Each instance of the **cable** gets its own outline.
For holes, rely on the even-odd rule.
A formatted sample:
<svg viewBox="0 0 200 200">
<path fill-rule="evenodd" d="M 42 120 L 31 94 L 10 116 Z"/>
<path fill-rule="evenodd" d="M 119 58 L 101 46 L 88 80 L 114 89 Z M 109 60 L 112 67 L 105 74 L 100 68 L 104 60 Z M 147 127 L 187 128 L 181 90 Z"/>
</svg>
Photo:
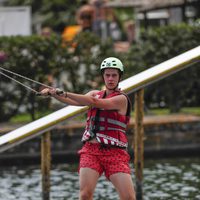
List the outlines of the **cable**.
<svg viewBox="0 0 200 200">
<path fill-rule="evenodd" d="M 2 72 L 3 71 L 4 71 L 11 74 L 19 77 L 29 81 L 35 83 L 39 85 L 41 85 L 47 88 L 54 89 L 55 89 L 55 88 L 42 83 L 29 78 L 16 73 L 9 70 L 5 69 L 1 67 L 0 68 L 0 74 L 8 78 L 9 79 L 10 79 L 19 84 L 27 89 L 32 91 L 33 92 L 37 94 L 35 95 L 41 96 L 41 93 L 26 85 L 10 76 Z M 63 95 L 64 93 L 63 91 L 57 88 L 56 90 L 56 94 L 59 95 Z M 50 92 L 48 95 L 51 96 Z"/>
<path fill-rule="evenodd" d="M 47 87 L 51 89 L 55 88 L 48 85 L 42 83 L 29 78 L 21 75 L 9 70 L 5 69 L 1 67 L 0 66 L 0 70 L 4 71 L 19 77 L 29 81 L 32 82 L 36 83 L 37 84 L 41 85 L 45 87 Z M 9 77 L 11 78 L 10 75 Z M 13 78 L 12 79 L 13 81 Z"/>
<path fill-rule="evenodd" d="M 0 74 L 8 78 L 9 79 L 10 79 L 21 85 L 26 88 L 37 94 L 39 92 L 35 90 L 28 86 L 13 78 L 7 75 L 0 71 Z"/>
</svg>

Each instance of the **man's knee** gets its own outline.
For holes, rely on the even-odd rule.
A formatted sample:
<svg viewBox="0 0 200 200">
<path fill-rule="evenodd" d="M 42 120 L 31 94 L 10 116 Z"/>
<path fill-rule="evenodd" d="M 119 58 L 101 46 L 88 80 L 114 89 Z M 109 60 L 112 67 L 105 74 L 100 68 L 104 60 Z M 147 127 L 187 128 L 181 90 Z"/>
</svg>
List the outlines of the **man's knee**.
<svg viewBox="0 0 200 200">
<path fill-rule="evenodd" d="M 80 198 L 78 199 L 83 200 L 89 200 L 93 198 L 93 193 L 91 191 L 87 190 L 81 190 L 80 192 L 80 196 L 79 194 Z"/>
</svg>

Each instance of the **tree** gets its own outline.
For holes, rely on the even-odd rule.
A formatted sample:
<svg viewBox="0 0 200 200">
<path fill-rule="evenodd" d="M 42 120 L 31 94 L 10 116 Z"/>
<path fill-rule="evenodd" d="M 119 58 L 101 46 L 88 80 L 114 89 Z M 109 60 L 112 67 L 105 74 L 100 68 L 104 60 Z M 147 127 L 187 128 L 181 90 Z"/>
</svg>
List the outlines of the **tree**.
<svg viewBox="0 0 200 200">
<path fill-rule="evenodd" d="M 132 61 L 127 65 L 131 66 L 128 70 L 134 74 L 136 70 L 138 71 L 147 69 L 163 62 L 189 50 L 198 46 L 200 42 L 200 30 L 198 26 L 194 26 L 183 24 L 174 25 L 157 28 L 141 33 L 141 37 L 138 43 L 133 44 L 128 55 L 129 61 Z M 182 106 L 187 105 L 189 101 L 191 105 L 199 105 L 199 101 L 197 104 L 197 98 L 196 96 L 197 88 L 199 89 L 200 80 L 197 76 L 200 72 L 200 68 L 193 66 L 193 67 L 183 71 L 171 76 L 148 87 L 146 91 L 145 96 L 146 105 L 150 108 L 152 104 L 153 105 L 169 107 L 171 112 L 175 112 L 179 111 Z M 195 66 L 199 66 L 198 62 Z"/>
</svg>

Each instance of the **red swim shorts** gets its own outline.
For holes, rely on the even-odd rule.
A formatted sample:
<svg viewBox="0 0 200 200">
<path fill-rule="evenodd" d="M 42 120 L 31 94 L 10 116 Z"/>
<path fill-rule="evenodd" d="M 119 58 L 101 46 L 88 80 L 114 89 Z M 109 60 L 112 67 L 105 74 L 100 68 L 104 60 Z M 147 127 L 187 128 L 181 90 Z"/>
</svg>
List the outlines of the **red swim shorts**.
<svg viewBox="0 0 200 200">
<path fill-rule="evenodd" d="M 99 173 L 100 177 L 104 171 L 105 175 L 109 180 L 109 177 L 113 174 L 121 172 L 130 174 L 131 172 L 129 164 L 130 157 L 126 150 L 115 147 L 105 147 L 103 146 L 99 143 L 91 143 L 87 142 L 78 153 L 79 153 L 80 157 L 79 169 L 82 168 L 90 168 L 95 170 Z"/>
</svg>

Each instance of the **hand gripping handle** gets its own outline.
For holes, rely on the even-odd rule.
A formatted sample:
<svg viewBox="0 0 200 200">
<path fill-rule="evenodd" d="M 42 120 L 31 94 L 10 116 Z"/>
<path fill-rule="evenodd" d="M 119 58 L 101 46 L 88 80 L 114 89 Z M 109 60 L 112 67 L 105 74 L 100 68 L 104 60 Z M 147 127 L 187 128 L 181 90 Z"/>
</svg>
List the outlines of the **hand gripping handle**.
<svg viewBox="0 0 200 200">
<path fill-rule="evenodd" d="M 63 91 L 58 88 L 56 88 L 56 92 L 54 92 L 58 95 L 60 95 L 64 94 L 64 91 Z M 37 92 L 36 95 L 38 96 L 42 96 L 41 92 Z M 51 96 L 51 94 L 52 93 L 48 92 L 48 96 Z"/>
</svg>

